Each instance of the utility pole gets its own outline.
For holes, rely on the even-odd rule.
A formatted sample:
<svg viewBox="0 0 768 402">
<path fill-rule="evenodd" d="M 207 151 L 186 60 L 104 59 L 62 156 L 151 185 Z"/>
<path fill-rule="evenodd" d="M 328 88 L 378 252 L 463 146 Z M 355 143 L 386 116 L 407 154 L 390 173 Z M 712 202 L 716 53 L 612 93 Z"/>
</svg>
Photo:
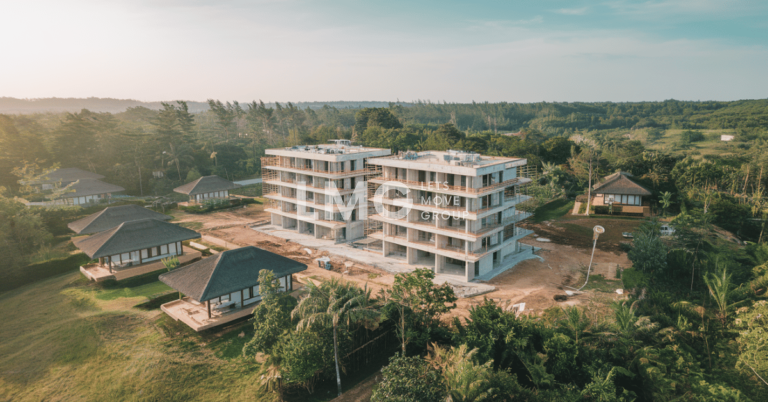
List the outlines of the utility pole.
<svg viewBox="0 0 768 402">
<path fill-rule="evenodd" d="M 587 217 L 590 213 L 591 195 L 591 190 L 592 184 L 591 186 L 592 178 L 592 156 L 590 152 L 589 168 L 588 189 L 588 198 L 586 212 Z"/>
</svg>

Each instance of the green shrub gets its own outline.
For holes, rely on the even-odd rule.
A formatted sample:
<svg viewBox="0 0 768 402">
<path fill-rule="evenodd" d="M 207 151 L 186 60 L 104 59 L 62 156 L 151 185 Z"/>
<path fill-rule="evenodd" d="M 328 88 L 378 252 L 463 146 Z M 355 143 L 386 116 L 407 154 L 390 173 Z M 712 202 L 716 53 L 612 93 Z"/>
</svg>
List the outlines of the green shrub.
<svg viewBox="0 0 768 402">
<path fill-rule="evenodd" d="M 647 286 L 648 282 L 648 276 L 645 274 L 633 268 L 627 268 L 622 270 L 621 278 L 623 283 L 624 289 L 630 290 Z"/>
<path fill-rule="evenodd" d="M 159 296 L 145 302 L 136 305 L 133 307 L 143 310 L 151 310 L 160 308 L 161 305 L 178 299 L 179 297 L 179 293 L 175 291 Z"/>
<path fill-rule="evenodd" d="M 262 203 L 257 200 L 245 198 L 238 198 L 233 200 L 223 200 L 207 201 L 201 204 L 189 206 L 179 206 L 178 208 L 181 210 L 189 213 L 200 214 L 208 213 L 217 210 L 226 209 L 243 205 Z"/>
<path fill-rule="evenodd" d="M 599 214 L 609 214 L 610 212 L 609 207 L 607 206 L 595 206 L 594 209 L 594 213 Z"/>
<path fill-rule="evenodd" d="M 15 289 L 22 286 L 55 276 L 79 270 L 79 267 L 89 262 L 90 258 L 83 253 L 79 253 L 65 258 L 52 259 L 44 262 L 29 265 L 20 269 L 10 271 L 5 279 L 0 282 L 0 291 L 5 291 Z"/>
</svg>

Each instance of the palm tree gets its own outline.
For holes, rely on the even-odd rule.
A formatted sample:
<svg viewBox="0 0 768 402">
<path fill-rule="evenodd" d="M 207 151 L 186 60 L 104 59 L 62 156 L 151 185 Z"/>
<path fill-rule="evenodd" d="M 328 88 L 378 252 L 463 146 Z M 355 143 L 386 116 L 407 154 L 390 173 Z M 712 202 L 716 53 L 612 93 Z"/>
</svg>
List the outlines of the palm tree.
<svg viewBox="0 0 768 402">
<path fill-rule="evenodd" d="M 581 338 L 591 335 L 591 332 L 587 329 L 591 326 L 591 322 L 584 311 L 574 306 L 563 309 L 565 317 L 557 325 L 565 331 L 566 331 L 567 335 L 574 339 L 577 345 L 579 344 Z"/>
<path fill-rule="evenodd" d="M 178 148 L 174 147 L 173 143 L 169 143 L 170 151 L 163 151 L 164 157 L 161 156 L 161 158 L 167 157 L 169 160 L 167 164 L 169 167 L 175 164 L 180 181 L 183 180 L 181 176 L 180 167 L 180 161 L 194 161 L 193 157 L 189 153 L 189 147 L 184 145 Z"/>
<path fill-rule="evenodd" d="M 661 202 L 663 210 L 663 215 L 666 216 L 666 213 L 667 209 L 672 203 L 671 198 L 672 200 L 672 195 L 673 194 L 668 191 L 663 193 L 662 192 L 662 197 Z"/>
<path fill-rule="evenodd" d="M 489 399 L 495 394 L 497 390 L 489 387 L 489 381 L 492 374 L 492 360 L 480 365 L 475 362 L 475 357 L 478 352 L 477 348 L 469 350 L 467 345 L 445 349 L 433 343 L 427 360 L 434 366 L 442 372 L 448 388 L 449 397 L 447 400 L 453 402 L 469 402 Z"/>
<path fill-rule="evenodd" d="M 329 281 L 323 282 L 318 286 L 311 279 L 308 283 L 309 294 L 306 298 L 302 299 L 292 313 L 292 318 L 299 319 L 297 330 L 307 330 L 318 326 L 327 328 L 333 327 L 334 355 L 338 395 L 342 394 L 339 366 L 338 341 L 338 329 L 341 324 L 349 327 L 353 325 L 360 325 L 370 330 L 377 328 L 383 316 L 377 309 L 377 304 L 371 298 L 371 291 L 367 288 L 361 289 L 349 282 L 340 281 L 335 278 Z"/>
<path fill-rule="evenodd" d="M 278 401 L 283 401 L 283 382 L 281 358 L 273 355 L 267 355 L 267 359 L 261 366 L 259 370 L 256 374 L 258 378 L 258 385 L 261 391 L 265 393 L 273 393 L 277 394 Z"/>
</svg>

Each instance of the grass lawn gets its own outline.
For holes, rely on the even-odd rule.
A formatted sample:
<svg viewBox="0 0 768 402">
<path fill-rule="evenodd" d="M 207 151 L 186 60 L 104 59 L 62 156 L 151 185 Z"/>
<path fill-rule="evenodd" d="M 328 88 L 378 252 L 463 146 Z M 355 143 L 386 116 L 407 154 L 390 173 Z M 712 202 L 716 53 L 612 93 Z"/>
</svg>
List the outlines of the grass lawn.
<svg viewBox="0 0 768 402">
<path fill-rule="evenodd" d="M 594 290 L 607 293 L 614 293 L 616 289 L 622 289 L 623 287 L 622 281 L 618 279 L 613 280 L 607 279 L 602 275 L 596 275 L 592 274 L 589 278 L 589 282 L 587 284 L 584 288 L 584 290 Z"/>
<path fill-rule="evenodd" d="M 26 401 L 61 400 L 115 401 L 120 400 L 175 401 L 264 400 L 257 390 L 253 376 L 258 366 L 235 353 L 244 338 L 237 337 L 240 331 L 222 336 L 215 334 L 197 334 L 180 324 L 169 319 L 157 310 L 145 312 L 121 306 L 113 301 L 99 299 L 76 273 L 60 276 L 0 295 L 0 304 L 6 324 L 0 327 L 0 368 L 0 400 Z M 152 286 L 140 286 L 141 291 L 148 291 Z"/>
<path fill-rule="evenodd" d="M 144 297 L 148 299 L 155 297 L 158 295 L 172 291 L 173 289 L 159 281 L 152 282 L 132 287 L 114 288 L 109 288 L 96 290 L 95 297 L 100 300 L 114 300 L 118 298 L 123 298 Z"/>
<path fill-rule="evenodd" d="M 539 222 L 556 219 L 568 213 L 573 210 L 574 201 L 561 198 L 550 202 L 536 209 L 533 216 L 531 219 L 535 222 Z"/>
<path fill-rule="evenodd" d="M 673 154 L 678 155 L 686 153 L 693 152 L 693 157 L 699 159 L 703 156 L 717 154 L 719 155 L 738 152 L 734 142 L 728 143 L 720 141 L 720 135 L 725 134 L 735 134 L 734 130 L 730 129 L 700 130 L 692 130 L 702 132 L 705 137 L 704 141 L 690 143 L 690 145 L 683 149 L 678 148 L 681 133 L 687 130 L 679 129 L 671 129 L 665 131 L 664 135 L 658 140 L 647 144 L 648 148 L 652 149 L 672 151 Z"/>
<path fill-rule="evenodd" d="M 242 347 L 253 335 L 253 324 L 244 320 L 229 330 L 214 330 L 197 333 L 182 323 L 172 320 L 157 308 L 147 310 L 132 307 L 141 301 L 171 288 L 149 277 L 124 284 L 94 284 L 84 279 L 80 273 L 71 273 L 44 280 L 15 290 L 0 293 L 0 306 L 5 322 L 0 328 L 0 401 L 124 401 L 272 401 L 272 395 L 264 395 L 258 388 L 256 375 L 259 365 L 253 359 L 242 357 Z M 335 397 L 335 380 L 318 387 L 318 392 L 311 397 L 300 395 L 288 400 L 327 401 Z M 351 389 L 360 380 L 350 373 L 343 389 Z"/>
</svg>

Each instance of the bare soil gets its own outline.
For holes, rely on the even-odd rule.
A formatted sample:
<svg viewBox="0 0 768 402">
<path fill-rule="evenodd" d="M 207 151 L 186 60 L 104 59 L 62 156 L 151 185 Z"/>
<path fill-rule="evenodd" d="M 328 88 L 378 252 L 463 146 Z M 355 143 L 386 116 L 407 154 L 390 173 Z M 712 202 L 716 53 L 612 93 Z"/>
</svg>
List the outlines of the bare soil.
<svg viewBox="0 0 768 402">
<path fill-rule="evenodd" d="M 488 282 L 498 289 L 492 292 L 470 298 L 460 299 L 457 303 L 457 308 L 445 319 L 450 321 L 454 317 L 468 317 L 471 308 L 480 304 L 486 297 L 508 306 L 519 303 L 526 303 L 525 312 L 535 314 L 555 305 L 576 305 L 589 302 L 593 299 L 616 299 L 622 296 L 590 291 L 562 302 L 554 301 L 554 295 L 565 295 L 565 286 L 581 287 L 584 280 L 584 269 L 589 262 L 592 243 L 591 227 L 598 224 L 606 227 L 606 233 L 600 237 L 593 264 L 593 274 L 601 274 L 607 279 L 613 279 L 616 265 L 626 268 L 632 266 L 626 255 L 619 250 L 618 242 L 623 231 L 633 231 L 641 222 L 632 220 L 606 219 L 581 219 L 565 220 L 568 225 L 563 226 L 561 221 L 533 224 L 527 223 L 526 227 L 533 229 L 541 236 L 552 240 L 548 243 L 535 241 L 531 236 L 521 241 L 541 248 L 537 253 L 545 260 L 536 259 L 524 261 Z M 188 214 L 180 217 L 180 221 L 194 221 L 203 223 L 202 233 L 239 245 L 253 245 L 307 264 L 309 268 L 296 278 L 303 282 L 307 280 L 325 280 L 336 277 L 355 282 L 372 290 L 374 295 L 391 286 L 394 278 L 392 274 L 374 267 L 346 260 L 342 257 L 311 249 L 293 242 L 253 230 L 246 225 L 269 218 L 265 212 L 248 209 L 237 209 L 201 215 Z M 331 271 L 319 268 L 314 260 L 322 256 L 330 256 L 333 267 Z"/>
<path fill-rule="evenodd" d="M 630 267 L 631 263 L 619 247 L 619 241 L 625 241 L 620 232 L 633 232 L 640 221 L 609 219 L 566 219 L 554 222 L 548 221 L 536 224 L 526 223 L 525 227 L 532 229 L 540 236 L 549 238 L 551 242 L 539 242 L 530 236 L 521 242 L 541 248 L 537 253 L 543 260 L 535 259 L 523 261 L 513 268 L 487 282 L 496 287 L 495 291 L 483 295 L 458 300 L 456 309 L 442 319 L 447 322 L 453 321 L 453 317 L 468 318 L 470 309 L 482 303 L 487 297 L 508 308 L 517 303 L 525 303 L 525 314 L 537 315 L 554 306 L 583 305 L 595 320 L 602 319 L 611 301 L 623 299 L 627 296 L 591 290 L 577 296 L 568 297 L 563 301 L 555 301 L 555 296 L 565 295 L 565 286 L 580 287 L 584 280 L 584 268 L 589 264 L 592 245 L 592 227 L 597 224 L 606 227 L 606 233 L 600 237 L 594 257 L 593 273 L 612 280 L 617 266 Z M 333 268 L 329 271 L 318 267 L 314 260 L 329 253 L 310 249 L 299 244 L 253 230 L 247 225 L 268 219 L 268 215 L 260 210 L 246 209 L 237 209 L 203 215 L 181 215 L 179 221 L 203 222 L 202 233 L 239 245 L 253 245 L 307 264 L 309 269 L 296 277 L 299 281 L 305 283 L 309 280 L 321 281 L 336 278 L 352 281 L 361 286 L 367 286 L 374 295 L 392 286 L 394 278 L 392 274 L 374 267 L 350 261 L 338 256 L 330 256 Z M 333 401 L 369 401 L 373 386 L 381 380 L 381 375 L 377 372 Z"/>
<path fill-rule="evenodd" d="M 593 243 L 593 227 L 597 225 L 603 226 L 607 231 L 600 236 L 598 242 L 598 249 L 614 252 L 618 254 L 622 253 L 620 243 L 630 243 L 631 239 L 623 238 L 622 232 L 635 232 L 642 222 L 638 219 L 582 218 L 573 219 L 568 216 L 563 219 L 545 221 L 538 223 L 523 221 L 520 226 L 534 231 L 537 235 L 550 239 L 553 243 L 572 246 L 576 248 L 591 250 Z M 536 242 L 537 246 L 542 243 Z"/>
</svg>

